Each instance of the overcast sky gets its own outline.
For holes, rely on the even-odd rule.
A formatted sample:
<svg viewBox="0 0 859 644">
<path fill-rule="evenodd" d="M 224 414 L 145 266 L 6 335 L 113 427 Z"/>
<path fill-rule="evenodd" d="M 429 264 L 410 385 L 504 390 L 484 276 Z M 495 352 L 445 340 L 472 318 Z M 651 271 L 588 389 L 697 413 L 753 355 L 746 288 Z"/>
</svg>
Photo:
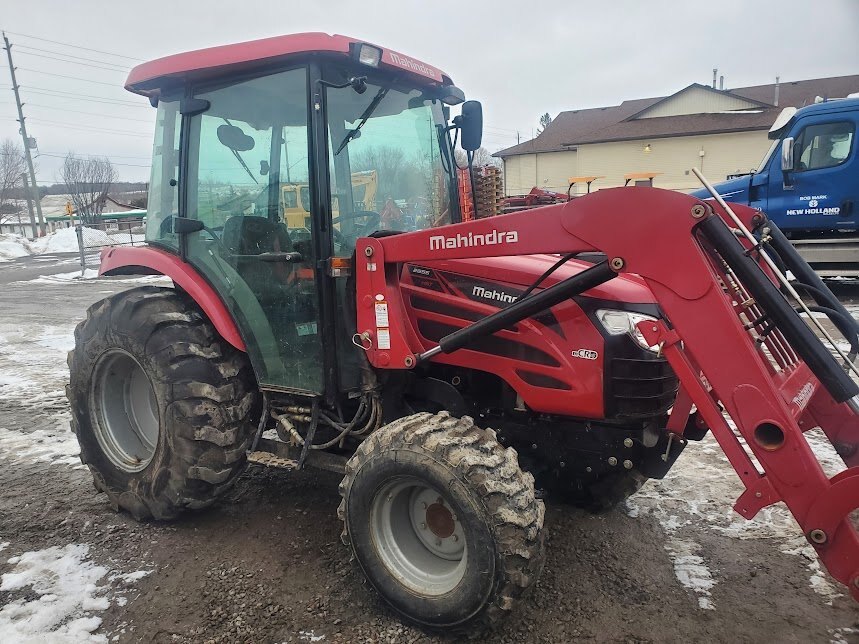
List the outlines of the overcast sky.
<svg viewBox="0 0 859 644">
<path fill-rule="evenodd" d="M 485 144 L 492 152 L 516 143 L 517 130 L 524 141 L 532 137 L 541 113 L 616 104 L 626 99 L 668 95 L 693 82 L 710 83 L 714 66 L 725 76 L 726 88 L 772 83 L 777 74 L 785 81 L 859 73 L 859 0 L 721 0 L 717 2 L 616 0 L 609 2 L 484 0 L 480 2 L 359 1 L 289 0 L 282 2 L 247 0 L 147 0 L 143 2 L 76 0 L 3 0 L 0 24 L 11 40 L 30 133 L 39 140 L 38 182 L 55 183 L 62 156 L 71 149 L 82 155 L 108 155 L 126 180 L 146 180 L 154 113 L 145 100 L 122 90 L 127 68 L 141 61 L 191 49 L 303 31 L 342 33 L 388 47 L 443 69 L 469 97 L 484 102 Z M 18 137 L 14 100 L 5 59 L 0 70 L 0 138 Z M 59 61 L 53 52 L 85 59 L 82 65 Z M 109 56 L 91 49 L 127 56 Z"/>
</svg>

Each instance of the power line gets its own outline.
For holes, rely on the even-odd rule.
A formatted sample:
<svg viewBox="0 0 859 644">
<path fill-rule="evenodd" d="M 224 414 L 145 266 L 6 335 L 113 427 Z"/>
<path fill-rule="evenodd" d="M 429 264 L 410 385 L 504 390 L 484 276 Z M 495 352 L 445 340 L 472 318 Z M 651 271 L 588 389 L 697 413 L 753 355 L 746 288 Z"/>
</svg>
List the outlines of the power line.
<svg viewBox="0 0 859 644">
<path fill-rule="evenodd" d="M 142 160 L 151 160 L 151 157 L 147 156 L 124 155 L 97 153 L 92 153 L 89 152 L 85 153 L 80 153 L 88 156 L 95 157 L 120 158 Z M 55 152 L 45 152 L 39 151 L 39 155 L 50 156 L 55 157 L 59 156 L 63 157 L 67 155 Z M 0 152 L 0 156 L 20 156 L 18 155 Z"/>
<path fill-rule="evenodd" d="M 34 121 L 40 124 L 45 124 L 62 126 L 68 128 L 94 132 L 151 138 L 152 134 L 146 134 L 124 130 L 118 130 L 106 129 L 94 126 L 88 126 L 71 123 L 49 120 L 38 117 L 28 117 L 28 120 Z M 17 119 L 10 119 L 8 118 L 4 120 L 10 120 L 17 121 Z"/>
<path fill-rule="evenodd" d="M 139 62 L 143 62 L 143 60 L 138 58 L 132 57 L 125 55 L 101 50 L 84 47 L 82 46 L 50 39 L 43 38 L 16 32 L 7 31 L 6 33 L 18 36 L 55 44 L 69 46 L 81 50 L 123 58 Z"/>
<path fill-rule="evenodd" d="M 19 70 L 24 71 L 63 78 L 73 80 L 88 82 L 96 84 L 109 86 L 114 88 L 118 87 L 118 83 L 111 83 L 102 81 L 98 81 L 81 77 L 59 74 L 28 68 L 24 68 L 18 67 Z"/>
<path fill-rule="evenodd" d="M 127 167 L 150 168 L 152 164 L 145 165 L 124 163 L 120 162 L 115 162 L 109 159 L 109 156 L 108 159 L 112 165 L 123 166 Z M 44 156 L 46 157 L 61 158 L 65 159 L 68 155 L 63 155 L 47 153 L 39 153 L 38 158 Z M 100 156 L 98 155 L 86 155 L 89 156 Z M 107 156 L 106 154 L 101 156 Z"/>
<path fill-rule="evenodd" d="M 48 56 L 43 54 L 28 52 L 30 51 L 20 51 L 19 53 L 26 56 L 32 56 L 56 61 L 65 62 L 69 64 L 74 64 L 91 68 L 118 73 L 126 73 L 127 70 L 121 69 L 117 69 L 99 65 L 71 60 L 58 57 Z"/>
<path fill-rule="evenodd" d="M 124 71 L 128 71 L 130 68 L 121 64 L 112 63 L 103 59 L 96 59 L 78 56 L 64 52 L 44 49 L 19 44 L 16 48 L 45 53 L 57 55 L 67 58 L 75 59 L 87 62 L 108 65 L 119 68 Z"/>
<path fill-rule="evenodd" d="M 86 111 L 74 110 L 63 107 L 58 107 L 27 102 L 26 105 L 59 111 L 71 113 L 82 114 L 94 116 L 119 119 L 128 121 L 132 121 L 150 124 L 152 123 L 152 119 L 141 119 L 129 118 L 122 116 L 99 113 L 94 113 Z"/>
<path fill-rule="evenodd" d="M 136 107 L 151 110 L 150 103 L 143 101 L 139 102 L 133 101 L 128 101 L 100 96 L 69 92 L 62 90 L 54 90 L 23 85 L 20 87 L 31 93 L 75 100 L 84 100 L 103 103 L 112 104 L 125 107 Z"/>
</svg>

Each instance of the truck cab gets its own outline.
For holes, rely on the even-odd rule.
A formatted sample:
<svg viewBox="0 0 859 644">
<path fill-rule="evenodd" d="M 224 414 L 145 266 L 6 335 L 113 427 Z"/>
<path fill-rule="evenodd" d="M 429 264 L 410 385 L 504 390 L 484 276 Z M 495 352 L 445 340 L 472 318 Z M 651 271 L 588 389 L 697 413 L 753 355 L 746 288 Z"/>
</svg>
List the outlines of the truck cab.
<svg viewBox="0 0 859 644">
<path fill-rule="evenodd" d="M 856 202 L 859 197 L 859 161 L 855 141 L 859 115 L 859 97 L 821 102 L 798 109 L 789 107 L 782 112 L 770 130 L 769 138 L 774 141 L 755 172 L 715 185 L 724 200 L 748 205 L 763 210 L 791 238 L 799 239 L 855 233 L 859 232 L 859 214 L 856 209 Z M 706 198 L 706 190 L 692 194 Z"/>
</svg>

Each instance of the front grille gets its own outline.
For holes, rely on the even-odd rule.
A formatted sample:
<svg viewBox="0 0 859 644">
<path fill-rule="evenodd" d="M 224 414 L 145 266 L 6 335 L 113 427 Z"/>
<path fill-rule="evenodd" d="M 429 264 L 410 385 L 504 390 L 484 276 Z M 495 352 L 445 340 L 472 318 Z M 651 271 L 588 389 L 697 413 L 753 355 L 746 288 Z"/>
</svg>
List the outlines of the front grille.
<svg viewBox="0 0 859 644">
<path fill-rule="evenodd" d="M 610 358 L 607 376 L 606 406 L 609 417 L 628 418 L 637 418 L 658 416 L 667 412 L 673 404 L 678 388 L 678 380 L 667 361 L 662 357 L 647 359 Z"/>
</svg>

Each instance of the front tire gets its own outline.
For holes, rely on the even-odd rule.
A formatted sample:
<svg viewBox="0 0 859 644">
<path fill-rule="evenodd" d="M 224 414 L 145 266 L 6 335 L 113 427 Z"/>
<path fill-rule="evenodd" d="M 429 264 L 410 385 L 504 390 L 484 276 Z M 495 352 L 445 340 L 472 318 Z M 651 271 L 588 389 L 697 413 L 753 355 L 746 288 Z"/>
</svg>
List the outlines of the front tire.
<svg viewBox="0 0 859 644">
<path fill-rule="evenodd" d="M 72 412 L 71 426 L 81 446 L 81 461 L 90 468 L 96 489 L 105 492 L 114 508 L 126 510 L 137 519 L 172 519 L 185 510 L 207 507 L 230 487 L 245 466 L 247 446 L 254 430 L 254 417 L 258 412 L 258 398 L 248 358 L 222 340 L 190 297 L 170 288 L 142 287 L 116 294 L 91 306 L 84 321 L 75 328 L 75 348 L 69 355 L 70 381 L 67 390 Z"/>
<path fill-rule="evenodd" d="M 422 413 L 400 419 L 372 433 L 348 462 L 340 491 L 343 499 L 338 513 L 344 522 L 343 541 L 351 546 L 356 558 L 371 585 L 400 615 L 424 627 L 459 632 L 473 632 L 496 626 L 538 578 L 544 559 L 542 531 L 544 516 L 544 504 L 535 498 L 533 477 L 519 469 L 515 450 L 499 446 L 493 431 L 476 428 L 470 418 L 456 419 L 444 412 L 435 415 Z"/>
</svg>

